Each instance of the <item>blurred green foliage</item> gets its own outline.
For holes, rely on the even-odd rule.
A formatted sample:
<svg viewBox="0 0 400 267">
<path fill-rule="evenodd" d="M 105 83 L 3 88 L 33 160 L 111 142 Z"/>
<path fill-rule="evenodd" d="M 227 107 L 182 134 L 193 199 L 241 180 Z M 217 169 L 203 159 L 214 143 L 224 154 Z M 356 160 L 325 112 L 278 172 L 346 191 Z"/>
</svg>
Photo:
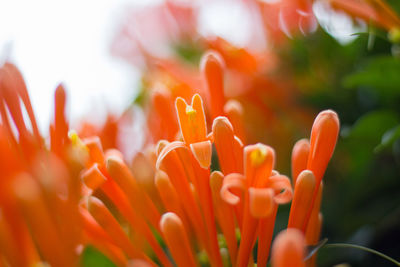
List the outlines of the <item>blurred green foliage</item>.
<svg viewBox="0 0 400 267">
<path fill-rule="evenodd" d="M 87 246 L 83 252 L 81 259 L 81 267 L 116 267 L 116 265 L 112 263 L 109 259 L 100 252 L 93 247 L 91 246 Z"/>
<path fill-rule="evenodd" d="M 342 45 L 320 28 L 316 33 L 306 37 L 292 40 L 291 45 L 281 51 L 284 61 L 282 68 L 291 69 L 298 88 L 304 97 L 300 100 L 304 105 L 311 106 L 319 110 L 330 108 L 335 110 L 340 116 L 342 128 L 337 148 L 324 179 L 325 183 L 322 210 L 324 217 L 322 237 L 327 237 L 330 242 L 340 242 L 351 243 L 369 247 L 395 258 L 399 255 L 400 247 L 400 86 L 400 59 L 391 53 L 393 44 L 384 38 L 375 38 L 373 45 L 368 48 L 368 34 L 360 34 L 350 43 Z M 374 255 L 350 249 L 323 249 L 318 254 L 318 266 L 329 266 L 346 262 L 354 266 L 390 266 L 389 262 Z"/>
</svg>

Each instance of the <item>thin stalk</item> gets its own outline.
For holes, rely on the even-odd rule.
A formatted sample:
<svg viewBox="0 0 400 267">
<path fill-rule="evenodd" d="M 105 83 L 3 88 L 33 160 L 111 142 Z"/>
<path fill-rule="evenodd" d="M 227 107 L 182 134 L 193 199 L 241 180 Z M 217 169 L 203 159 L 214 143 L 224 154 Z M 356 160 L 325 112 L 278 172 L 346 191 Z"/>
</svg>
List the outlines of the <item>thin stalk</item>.
<svg viewBox="0 0 400 267">
<path fill-rule="evenodd" d="M 400 262 L 399 262 L 392 258 L 382 253 L 372 249 L 365 247 L 357 245 L 352 244 L 338 243 L 334 243 L 332 244 L 327 244 L 323 247 L 330 248 L 352 248 L 362 250 L 379 256 L 395 264 L 396 266 L 400 266 Z"/>
</svg>

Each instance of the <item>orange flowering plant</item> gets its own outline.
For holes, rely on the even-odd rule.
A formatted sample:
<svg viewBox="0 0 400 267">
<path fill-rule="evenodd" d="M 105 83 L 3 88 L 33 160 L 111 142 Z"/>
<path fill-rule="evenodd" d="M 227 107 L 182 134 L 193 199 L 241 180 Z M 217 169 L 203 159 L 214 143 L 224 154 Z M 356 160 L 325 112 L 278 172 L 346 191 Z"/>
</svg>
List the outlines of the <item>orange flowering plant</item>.
<svg viewBox="0 0 400 267">
<path fill-rule="evenodd" d="M 289 266 L 282 262 L 289 261 L 292 266 L 303 266 L 306 244 L 312 245 L 318 242 L 321 223 L 319 208 L 322 192 L 321 179 L 335 147 L 339 129 L 338 116 L 332 111 L 321 112 L 315 120 L 310 140 L 301 140 L 295 147 L 292 159 L 294 180 L 292 185 L 289 178 L 275 170 L 275 153 L 273 148 L 262 144 L 244 146 L 228 118 L 219 116 L 214 119 L 211 132 L 208 133 L 202 98 L 195 94 L 190 105 L 181 98 L 176 98 L 176 108 L 182 141 L 160 141 L 151 152 L 155 156 L 152 165 L 154 172 L 152 194 L 145 190 L 133 175 L 120 152 L 114 149 L 103 151 L 100 141 L 97 137 L 80 140 L 76 134 L 70 133 L 64 112 L 65 104 L 65 93 L 62 86 L 56 88 L 54 122 L 50 128 L 50 148 L 45 143 L 42 136 L 38 133 L 35 118 L 23 79 L 14 65 L 7 63 L 1 68 L 0 84 L 1 94 L 1 155 L 3 159 L 2 186 L 0 235 L 1 263 L 6 266 L 27 266 L 45 262 L 53 266 L 76 266 L 83 248 L 90 244 L 106 255 L 118 266 L 174 266 L 195 266 L 201 264 L 199 255 L 205 255 L 206 261 L 213 266 L 245 266 L 256 261 L 260 267 L 267 264 L 278 206 L 292 201 L 288 230 L 279 236 L 272 253 L 274 266 Z M 257 258 L 251 254 L 257 240 Z M 220 166 L 218 170 L 211 166 L 217 159 Z M 215 100 L 215 109 L 221 109 L 222 105 Z M 287 253 L 298 255 L 288 258 Z M 29 117 L 22 116 L 25 111 Z"/>
<path fill-rule="evenodd" d="M 129 120 L 129 110 L 120 117 L 109 116 L 104 126 L 98 129 L 86 121 L 75 133 L 70 128 L 66 113 L 66 92 L 61 84 L 55 91 L 53 118 L 47 134 L 40 133 L 24 80 L 16 66 L 6 61 L 0 68 L 0 266 L 90 266 L 84 260 L 90 247 L 104 255 L 109 266 L 177 266 L 181 267 L 194 266 L 238 267 L 255 266 L 317 266 L 317 250 L 326 244 L 326 240 L 320 240 L 323 221 L 321 205 L 324 194 L 324 175 L 336 147 L 340 129 L 339 117 L 335 111 L 328 109 L 318 113 L 300 103 L 301 92 L 294 79 L 280 69 L 285 63 L 278 48 L 291 46 L 291 38 L 314 32 L 316 20 L 312 8 L 314 1 L 243 1 L 243 5 L 257 17 L 264 37 L 272 40 L 256 52 L 253 48 L 236 46 L 221 37 L 209 38 L 201 35 L 196 28 L 198 10 L 194 4 L 182 5 L 168 0 L 156 8 L 157 16 L 135 15 L 132 20 L 144 22 L 133 29 L 129 25 L 123 28 L 114 45 L 114 52 L 137 64 L 138 56 L 143 72 L 143 92 L 138 99 L 144 112 L 145 124 L 141 133 L 146 140 L 132 159 L 123 154 L 130 147 L 122 147 L 119 142 L 121 126 Z M 369 19 L 396 37 L 399 20 L 396 14 L 385 2 L 378 0 L 328 0 L 332 7 L 346 12 L 354 18 Z M 185 44 L 194 49 L 185 62 L 173 57 L 161 57 L 154 52 L 149 44 L 158 42 L 137 37 L 150 32 L 143 20 L 156 18 L 166 42 Z M 398 129 L 394 129 L 379 147 L 394 142 Z M 400 267 L 397 261 L 376 251 L 362 248 L 383 257 Z M 285 174 L 285 159 L 291 166 L 290 178 Z M 278 212 L 287 209 L 289 218 L 281 219 Z M 252 35 L 251 44 L 266 44 Z M 361 247 L 347 244 L 327 244 L 333 246 Z M 298 139 L 311 129 L 309 138 Z M 348 82 L 357 83 L 360 74 Z"/>
</svg>

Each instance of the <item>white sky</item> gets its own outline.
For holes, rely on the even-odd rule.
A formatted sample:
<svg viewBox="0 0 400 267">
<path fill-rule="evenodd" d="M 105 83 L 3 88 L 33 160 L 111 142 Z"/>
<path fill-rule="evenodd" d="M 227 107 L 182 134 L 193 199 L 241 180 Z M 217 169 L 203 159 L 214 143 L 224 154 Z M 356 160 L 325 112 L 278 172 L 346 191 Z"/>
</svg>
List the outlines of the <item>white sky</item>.
<svg viewBox="0 0 400 267">
<path fill-rule="evenodd" d="M 123 0 L 113 1 L 97 0 L 71 1 L 43 0 L 0 0 L 0 55 L 2 59 L 7 55 L 20 69 L 25 79 L 41 129 L 46 133 L 53 107 L 53 93 L 58 83 L 63 82 L 67 88 L 70 108 L 70 116 L 75 120 L 85 114 L 89 114 L 92 119 L 97 120 L 110 107 L 118 113 L 129 103 L 134 93 L 133 89 L 137 80 L 138 74 L 129 66 L 110 56 L 110 44 L 114 30 L 117 26 L 125 5 L 130 1 Z"/>
</svg>

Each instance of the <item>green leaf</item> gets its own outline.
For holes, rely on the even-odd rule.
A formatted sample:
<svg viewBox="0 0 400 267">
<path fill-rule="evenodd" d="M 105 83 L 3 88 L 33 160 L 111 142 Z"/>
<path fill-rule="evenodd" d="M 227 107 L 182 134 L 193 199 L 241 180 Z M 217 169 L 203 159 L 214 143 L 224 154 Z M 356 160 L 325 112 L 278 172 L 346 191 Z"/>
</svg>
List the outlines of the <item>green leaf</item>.
<svg viewBox="0 0 400 267">
<path fill-rule="evenodd" d="M 133 101 L 133 104 L 137 105 L 141 107 L 144 106 L 146 98 L 147 98 L 147 93 L 146 88 L 142 85 L 139 89 L 137 94 Z"/>
<path fill-rule="evenodd" d="M 381 101 L 385 103 L 394 103 L 398 104 L 400 93 L 400 60 L 391 56 L 379 56 L 368 60 L 362 64 L 359 70 L 347 76 L 343 79 L 343 86 L 347 88 L 355 88 L 366 87 L 375 90 Z"/>
<path fill-rule="evenodd" d="M 362 138 L 363 140 L 367 140 L 377 144 L 380 140 L 382 136 L 386 131 L 394 126 L 399 123 L 399 118 L 398 114 L 392 111 L 386 110 L 380 110 L 376 111 L 370 112 L 360 118 L 354 125 L 350 131 L 349 138 L 356 139 Z"/>
<path fill-rule="evenodd" d="M 327 243 L 328 239 L 326 238 L 324 238 L 315 245 L 307 246 L 307 252 L 305 257 L 304 260 L 305 261 L 309 259 L 321 248 Z"/>
<path fill-rule="evenodd" d="M 377 111 L 369 112 L 356 121 L 354 125 L 350 130 L 347 136 L 343 138 L 343 145 L 345 145 L 346 149 L 350 154 L 349 156 L 352 160 L 351 168 L 349 176 L 353 177 L 355 182 L 365 176 L 369 171 L 371 161 L 376 156 L 373 152 L 376 146 L 381 143 L 382 136 L 385 132 L 399 124 L 399 115 L 393 111 L 383 110 L 379 110 Z"/>
<path fill-rule="evenodd" d="M 84 250 L 81 257 L 81 266 L 84 267 L 116 267 L 116 265 L 104 255 L 93 247 L 89 246 L 84 249 Z"/>
<path fill-rule="evenodd" d="M 175 52 L 178 57 L 186 62 L 197 66 L 200 61 L 201 57 L 204 52 L 204 49 L 196 43 L 192 42 L 182 42 L 174 45 L 173 48 Z"/>
<path fill-rule="evenodd" d="M 396 0 L 386 0 L 386 2 L 390 5 L 394 12 L 395 11 L 399 16 L 400 14 L 400 1 Z"/>
<path fill-rule="evenodd" d="M 382 137 L 381 143 L 377 146 L 375 147 L 374 151 L 377 153 L 382 151 L 390 147 L 394 144 L 394 142 L 400 138 L 400 125 L 397 125 L 397 126 L 387 131 Z"/>
</svg>

